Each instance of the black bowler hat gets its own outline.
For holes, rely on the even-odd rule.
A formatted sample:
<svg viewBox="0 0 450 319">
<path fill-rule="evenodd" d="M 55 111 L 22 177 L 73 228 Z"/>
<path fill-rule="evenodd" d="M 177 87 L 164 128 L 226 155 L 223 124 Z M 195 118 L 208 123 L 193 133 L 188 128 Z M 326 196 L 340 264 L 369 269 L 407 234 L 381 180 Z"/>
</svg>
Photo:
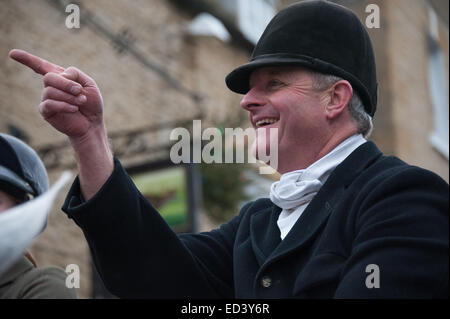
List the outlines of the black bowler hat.
<svg viewBox="0 0 450 319">
<path fill-rule="evenodd" d="M 258 68 L 269 66 L 285 66 L 290 65 L 306 67 L 320 73 L 336 75 L 350 82 L 361 98 L 367 113 L 373 116 L 376 110 L 377 98 L 377 85 L 375 60 L 373 50 L 369 36 L 364 26 L 352 11 L 342 6 L 325 1 L 303 1 L 291 5 L 280 11 L 270 22 L 258 42 L 252 54 L 250 62 L 235 69 L 226 77 L 226 84 L 232 91 L 243 94 L 247 93 L 249 89 L 249 79 L 251 72 Z"/>
</svg>

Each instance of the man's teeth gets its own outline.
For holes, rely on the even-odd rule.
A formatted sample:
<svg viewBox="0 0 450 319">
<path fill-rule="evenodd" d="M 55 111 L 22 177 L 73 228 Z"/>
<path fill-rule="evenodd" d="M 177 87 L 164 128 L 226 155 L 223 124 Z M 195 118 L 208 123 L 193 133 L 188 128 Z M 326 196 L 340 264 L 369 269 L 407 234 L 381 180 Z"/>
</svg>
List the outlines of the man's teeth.
<svg viewBox="0 0 450 319">
<path fill-rule="evenodd" d="M 256 122 L 256 126 L 259 126 L 272 124 L 278 121 L 278 119 L 264 119 L 260 120 Z"/>
</svg>

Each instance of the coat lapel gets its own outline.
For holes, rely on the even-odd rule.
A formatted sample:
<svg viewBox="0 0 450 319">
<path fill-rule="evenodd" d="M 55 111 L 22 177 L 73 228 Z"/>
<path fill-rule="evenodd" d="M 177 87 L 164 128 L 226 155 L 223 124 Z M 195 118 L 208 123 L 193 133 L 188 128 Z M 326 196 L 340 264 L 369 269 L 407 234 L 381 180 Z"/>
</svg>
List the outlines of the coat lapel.
<svg viewBox="0 0 450 319">
<path fill-rule="evenodd" d="M 270 206 L 252 215 L 250 222 L 250 232 L 252 247 L 260 267 L 267 259 L 267 258 L 279 244 L 281 240 L 280 233 L 277 223 L 278 216 L 282 210 L 270 202 Z"/>
<path fill-rule="evenodd" d="M 251 229 L 252 245 L 259 263 L 267 265 L 298 249 L 302 248 L 314 239 L 315 235 L 325 223 L 327 219 L 341 199 L 344 194 L 346 187 L 367 167 L 382 154 L 373 142 L 367 142 L 360 146 L 337 167 L 315 197 L 310 203 L 284 240 L 280 242 L 280 233 L 277 224 L 277 219 L 281 209 L 273 205 L 272 210 L 266 209 L 251 217 Z"/>
<path fill-rule="evenodd" d="M 287 254 L 306 245 L 314 236 L 325 222 L 344 191 L 344 187 L 341 185 L 338 187 L 333 187 L 329 184 L 326 183 L 321 189 L 305 210 L 302 215 L 297 221 L 291 230 L 285 238 L 275 250 L 267 261 L 269 263 L 276 261 Z"/>
</svg>

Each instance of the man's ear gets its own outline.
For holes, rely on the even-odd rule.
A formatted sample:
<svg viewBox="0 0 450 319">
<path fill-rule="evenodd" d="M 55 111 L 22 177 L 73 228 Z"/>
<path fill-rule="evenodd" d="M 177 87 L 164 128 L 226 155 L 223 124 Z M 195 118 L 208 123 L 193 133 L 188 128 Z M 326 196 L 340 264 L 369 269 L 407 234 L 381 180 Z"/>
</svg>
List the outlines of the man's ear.
<svg viewBox="0 0 450 319">
<path fill-rule="evenodd" d="M 330 120 L 335 118 L 341 114 L 345 109 L 348 105 L 351 99 L 353 94 L 353 90 L 351 85 L 347 80 L 342 80 L 337 82 L 332 86 L 328 89 L 329 98 L 328 103 L 326 107 L 326 117 Z"/>
</svg>

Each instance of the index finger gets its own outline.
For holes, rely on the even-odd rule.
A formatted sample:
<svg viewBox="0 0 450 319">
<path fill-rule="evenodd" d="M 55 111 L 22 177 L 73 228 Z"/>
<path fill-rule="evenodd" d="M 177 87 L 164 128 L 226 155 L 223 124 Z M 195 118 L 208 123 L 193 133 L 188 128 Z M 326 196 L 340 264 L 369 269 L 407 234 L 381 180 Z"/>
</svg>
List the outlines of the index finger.
<svg viewBox="0 0 450 319">
<path fill-rule="evenodd" d="M 57 65 L 43 59 L 37 56 L 31 54 L 22 50 L 14 49 L 9 53 L 9 57 L 26 66 L 30 68 L 39 74 L 44 75 L 49 72 L 62 73 L 65 69 L 62 67 Z"/>
</svg>

